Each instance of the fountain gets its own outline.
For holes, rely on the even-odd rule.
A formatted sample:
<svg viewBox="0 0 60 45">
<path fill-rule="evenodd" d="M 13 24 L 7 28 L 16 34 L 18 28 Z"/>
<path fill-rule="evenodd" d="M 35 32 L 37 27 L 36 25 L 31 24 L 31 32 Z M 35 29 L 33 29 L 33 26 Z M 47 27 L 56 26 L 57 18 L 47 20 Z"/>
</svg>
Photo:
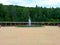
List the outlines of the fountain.
<svg viewBox="0 0 60 45">
<path fill-rule="evenodd" d="M 31 26 L 31 18 L 29 17 L 28 21 L 28 25 Z"/>
</svg>

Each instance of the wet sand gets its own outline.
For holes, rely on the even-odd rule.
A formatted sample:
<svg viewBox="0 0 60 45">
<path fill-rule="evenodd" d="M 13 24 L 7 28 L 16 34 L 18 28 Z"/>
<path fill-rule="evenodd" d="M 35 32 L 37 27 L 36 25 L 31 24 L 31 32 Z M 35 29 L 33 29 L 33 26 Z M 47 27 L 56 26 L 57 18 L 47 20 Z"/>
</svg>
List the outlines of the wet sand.
<svg viewBox="0 0 60 45">
<path fill-rule="evenodd" d="M 0 45 L 60 45 L 60 27 L 55 26 L 51 26 L 37 27 L 16 27 L 12 26 L 14 27 L 1 27 L 0 30 Z"/>
</svg>

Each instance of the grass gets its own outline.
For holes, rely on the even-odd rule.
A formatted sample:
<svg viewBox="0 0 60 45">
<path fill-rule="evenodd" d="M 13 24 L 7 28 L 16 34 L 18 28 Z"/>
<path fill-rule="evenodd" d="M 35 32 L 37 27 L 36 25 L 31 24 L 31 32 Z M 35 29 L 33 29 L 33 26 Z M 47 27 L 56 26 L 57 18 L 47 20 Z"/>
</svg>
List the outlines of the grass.
<svg viewBox="0 0 60 45">
<path fill-rule="evenodd" d="M 37 25 L 33 26 L 15 26 L 18 27 L 42 27 L 44 25 L 35 26 Z"/>
</svg>

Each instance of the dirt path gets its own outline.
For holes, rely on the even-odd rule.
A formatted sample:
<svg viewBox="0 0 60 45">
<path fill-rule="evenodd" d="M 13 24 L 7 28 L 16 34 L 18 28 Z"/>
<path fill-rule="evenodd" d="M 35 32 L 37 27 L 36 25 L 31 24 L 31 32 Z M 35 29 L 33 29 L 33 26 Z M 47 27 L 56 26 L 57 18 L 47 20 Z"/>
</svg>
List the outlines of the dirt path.
<svg viewBox="0 0 60 45">
<path fill-rule="evenodd" d="M 30 28 L 26 27 L 27 28 L 23 27 L 25 28 L 19 27 L 21 28 L 17 27 L 1 27 L 0 30 L 0 45 L 60 45 L 60 28 L 56 26 L 52 27 L 54 26 L 47 26 L 43 27 L 28 27 Z"/>
</svg>

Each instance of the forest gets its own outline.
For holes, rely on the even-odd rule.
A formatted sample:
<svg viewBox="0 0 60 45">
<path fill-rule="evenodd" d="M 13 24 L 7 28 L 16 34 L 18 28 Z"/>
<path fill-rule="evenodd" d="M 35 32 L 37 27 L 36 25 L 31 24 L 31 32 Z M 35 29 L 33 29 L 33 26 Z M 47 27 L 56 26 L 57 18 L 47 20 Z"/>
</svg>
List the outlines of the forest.
<svg viewBox="0 0 60 45">
<path fill-rule="evenodd" d="M 51 7 L 53 8 L 40 7 L 36 5 L 36 7 L 27 7 L 14 5 L 6 5 L 0 4 L 0 23 L 1 21 L 4 22 L 2 21 L 15 22 L 28 22 L 29 17 L 30 17 L 32 22 L 60 22 L 60 8 L 58 7 L 55 8 Z"/>
</svg>

